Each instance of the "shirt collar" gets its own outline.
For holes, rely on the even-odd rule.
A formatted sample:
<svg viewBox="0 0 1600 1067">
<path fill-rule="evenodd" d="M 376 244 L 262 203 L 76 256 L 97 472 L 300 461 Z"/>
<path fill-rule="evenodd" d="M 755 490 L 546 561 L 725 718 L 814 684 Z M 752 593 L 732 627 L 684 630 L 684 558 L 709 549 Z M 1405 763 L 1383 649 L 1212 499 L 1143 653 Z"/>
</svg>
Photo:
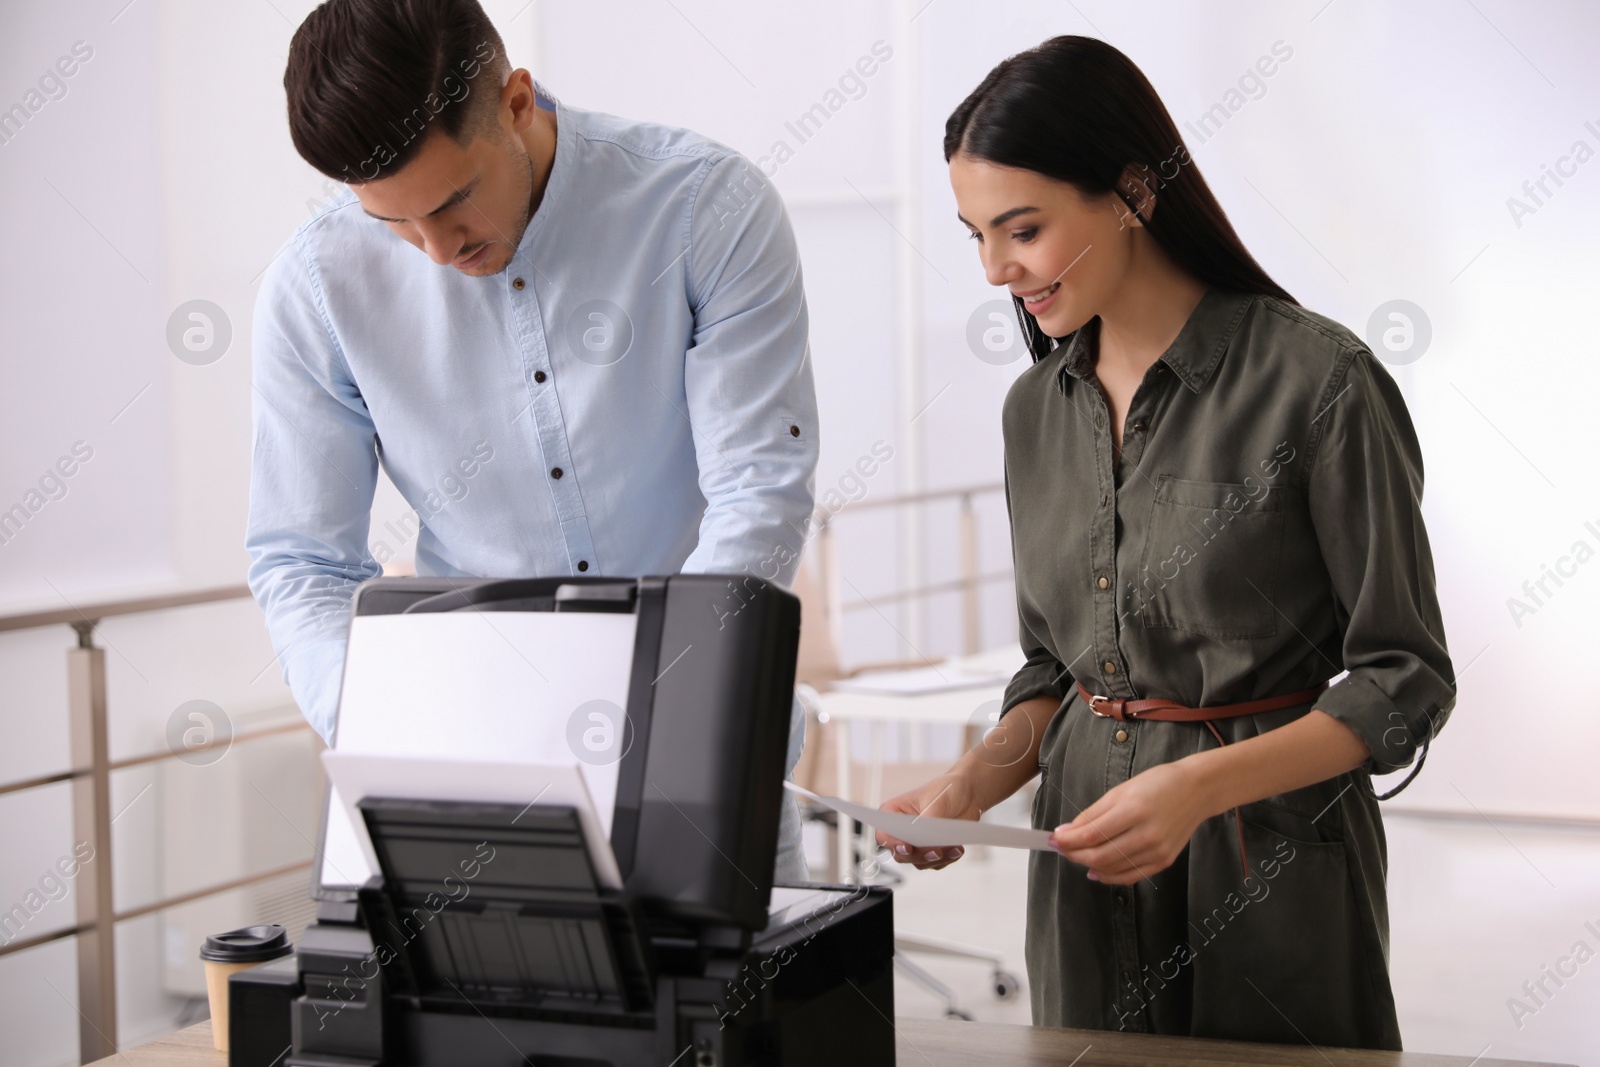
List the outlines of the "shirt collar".
<svg viewBox="0 0 1600 1067">
<path fill-rule="evenodd" d="M 574 158 L 578 137 L 575 128 L 578 116 L 543 85 L 535 81 L 536 103 L 541 109 L 555 111 L 557 124 L 556 147 L 549 177 L 538 210 L 533 214 L 518 243 L 516 255 L 532 258 L 528 250 L 547 219 L 556 211 L 555 204 L 563 195 L 571 179 L 571 173 L 577 164 Z"/>
<path fill-rule="evenodd" d="M 1232 292 L 1210 287 L 1205 293 L 1168 349 L 1159 357 L 1192 392 L 1199 392 L 1213 374 L 1248 308 L 1255 298 L 1254 294 Z M 1098 334 L 1099 320 L 1098 316 L 1072 334 L 1063 344 L 1064 353 L 1057 381 L 1062 393 L 1066 392 L 1068 376 L 1086 380 L 1093 375 L 1090 330 Z"/>
</svg>

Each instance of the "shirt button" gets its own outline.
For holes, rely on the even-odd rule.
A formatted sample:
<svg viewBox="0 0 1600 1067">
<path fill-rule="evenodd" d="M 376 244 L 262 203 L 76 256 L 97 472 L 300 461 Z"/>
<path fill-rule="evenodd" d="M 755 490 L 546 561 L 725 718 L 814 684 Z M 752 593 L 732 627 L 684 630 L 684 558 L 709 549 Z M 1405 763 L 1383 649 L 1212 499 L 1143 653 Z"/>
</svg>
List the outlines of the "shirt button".
<svg viewBox="0 0 1600 1067">
<path fill-rule="evenodd" d="M 587 561 L 580 560 L 576 568 L 581 572 L 587 571 L 589 565 L 588 565 Z"/>
<path fill-rule="evenodd" d="M 563 477 L 563 472 L 562 468 L 557 467 L 552 469 L 551 473 L 553 478 L 558 479 Z"/>
<path fill-rule="evenodd" d="M 1117 905 L 1125 907 L 1129 903 L 1127 890 L 1118 890 L 1114 896 Z"/>
<path fill-rule="evenodd" d="M 801 432 L 798 425 L 791 425 L 790 430 L 791 437 L 799 437 Z"/>
<path fill-rule="evenodd" d="M 534 379 L 536 383 L 543 383 L 546 379 L 546 375 L 544 371 L 540 370 L 535 372 Z"/>
<path fill-rule="evenodd" d="M 1135 421 L 1131 428 L 1137 432 L 1142 432 L 1147 428 L 1147 423 L 1142 419 Z"/>
<path fill-rule="evenodd" d="M 1126 742 L 1129 735 L 1125 729 L 1119 729 L 1114 736 L 1116 742 L 1121 743 Z"/>
<path fill-rule="evenodd" d="M 1099 589 L 1104 590 L 1108 589 L 1110 584 L 1108 579 L 1104 576 L 1100 576 L 1097 580 L 1096 584 Z"/>
<path fill-rule="evenodd" d="M 1103 672 L 1109 675 L 1116 673 L 1116 664 L 1112 661 L 1107 660 L 1102 666 Z"/>
<path fill-rule="evenodd" d="M 520 291 L 524 289 L 526 284 L 523 278 L 518 277 L 512 280 L 512 285 L 514 289 Z"/>
</svg>

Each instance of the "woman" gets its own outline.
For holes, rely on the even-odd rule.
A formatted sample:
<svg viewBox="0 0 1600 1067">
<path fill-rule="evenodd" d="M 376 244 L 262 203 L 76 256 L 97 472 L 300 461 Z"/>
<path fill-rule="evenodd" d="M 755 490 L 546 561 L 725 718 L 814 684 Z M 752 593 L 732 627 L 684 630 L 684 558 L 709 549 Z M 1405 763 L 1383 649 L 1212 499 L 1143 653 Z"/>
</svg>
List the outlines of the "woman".
<svg viewBox="0 0 1600 1067">
<path fill-rule="evenodd" d="M 1422 515 L 1420 450 L 1401 396 L 1384 369 L 1350 330 L 1298 306 L 1244 250 L 1148 81 L 1122 53 L 1094 39 L 1062 36 L 1001 63 L 948 119 L 944 149 L 958 206 L 991 283 L 1010 288 L 1035 362 L 1009 390 L 1002 417 L 1024 667 L 1008 685 L 999 726 L 941 777 L 884 805 L 893 810 L 974 819 L 1040 774 L 1033 825 L 1052 830 L 1052 851 L 1031 854 L 1026 958 L 1036 1024 L 1388 1049 L 1402 1047 L 1387 971 L 1386 843 L 1369 776 L 1407 766 L 1447 717 L 1455 696 Z M 880 833 L 899 860 L 935 870 L 959 858 L 961 848 L 914 849 Z"/>
</svg>

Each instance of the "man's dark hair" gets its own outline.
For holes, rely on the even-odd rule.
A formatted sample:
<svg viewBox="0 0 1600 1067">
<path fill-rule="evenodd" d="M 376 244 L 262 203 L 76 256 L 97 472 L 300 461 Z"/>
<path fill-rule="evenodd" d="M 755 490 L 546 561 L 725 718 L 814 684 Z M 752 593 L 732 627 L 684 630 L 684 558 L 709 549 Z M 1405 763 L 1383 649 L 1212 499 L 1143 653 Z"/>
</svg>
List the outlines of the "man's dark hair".
<svg viewBox="0 0 1600 1067">
<path fill-rule="evenodd" d="M 415 156 L 428 133 L 439 128 L 464 145 L 494 120 L 503 76 L 509 68 L 502 40 L 477 0 L 327 0 L 309 14 L 293 36 L 284 77 L 291 137 L 300 155 L 323 175 L 356 185 L 395 173 Z"/>
</svg>

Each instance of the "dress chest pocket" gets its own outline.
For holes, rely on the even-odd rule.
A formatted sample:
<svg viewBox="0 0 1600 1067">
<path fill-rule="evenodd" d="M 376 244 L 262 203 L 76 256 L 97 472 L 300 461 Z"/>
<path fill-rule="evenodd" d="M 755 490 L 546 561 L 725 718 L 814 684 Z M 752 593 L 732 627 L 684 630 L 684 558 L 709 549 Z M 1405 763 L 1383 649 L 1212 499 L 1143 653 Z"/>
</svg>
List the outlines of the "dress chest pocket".
<svg viewBox="0 0 1600 1067">
<path fill-rule="evenodd" d="M 1139 599 L 1134 605 L 1146 628 L 1174 628 L 1217 638 L 1247 639 L 1271 636 L 1277 631 L 1277 576 L 1284 522 L 1282 492 L 1253 481 L 1241 484 L 1186 480 L 1161 475 L 1152 504 L 1138 580 Z"/>
</svg>

